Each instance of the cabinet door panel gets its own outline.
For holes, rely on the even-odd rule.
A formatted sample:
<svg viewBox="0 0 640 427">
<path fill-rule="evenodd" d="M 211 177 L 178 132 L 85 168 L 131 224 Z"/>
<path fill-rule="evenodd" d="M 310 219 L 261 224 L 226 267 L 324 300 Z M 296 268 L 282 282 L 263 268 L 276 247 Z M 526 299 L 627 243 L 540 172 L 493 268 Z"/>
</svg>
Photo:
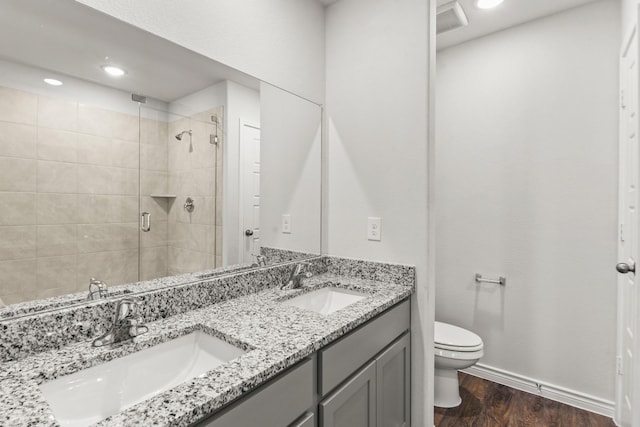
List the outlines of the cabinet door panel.
<svg viewBox="0 0 640 427">
<path fill-rule="evenodd" d="M 375 362 L 372 361 L 337 390 L 320 403 L 320 427 L 376 427 L 376 422 L 375 379 L 376 375 Z"/>
<path fill-rule="evenodd" d="M 312 360 L 307 360 L 299 364 L 249 395 L 212 417 L 199 423 L 196 427 L 235 427 L 246 426 L 279 427 L 289 425 L 313 405 L 314 395 L 313 379 L 314 375 L 314 365 Z"/>
<path fill-rule="evenodd" d="M 307 413 L 299 420 L 293 423 L 290 427 L 315 427 L 315 417 L 314 413 Z"/>
<path fill-rule="evenodd" d="M 405 300 L 332 344 L 319 351 L 319 362 L 320 366 L 319 379 L 319 390 L 322 397 L 333 389 L 382 350 L 391 342 L 410 328 L 410 301 Z"/>
<path fill-rule="evenodd" d="M 409 427 L 410 407 L 410 333 L 406 333 L 376 358 L 376 384 L 377 416 L 378 425 L 386 427 Z"/>
</svg>

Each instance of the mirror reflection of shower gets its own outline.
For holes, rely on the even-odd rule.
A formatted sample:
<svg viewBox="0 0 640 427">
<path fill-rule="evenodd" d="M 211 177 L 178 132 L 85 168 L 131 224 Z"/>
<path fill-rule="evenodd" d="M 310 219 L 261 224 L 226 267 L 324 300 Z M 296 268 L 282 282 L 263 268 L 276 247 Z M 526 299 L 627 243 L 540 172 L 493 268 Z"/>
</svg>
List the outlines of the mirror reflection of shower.
<svg viewBox="0 0 640 427">
<path fill-rule="evenodd" d="M 192 130 L 186 130 L 179 133 L 180 134 L 175 135 L 175 138 L 179 141 L 181 141 L 183 136 L 185 133 L 189 134 L 190 138 L 192 135 Z"/>
<path fill-rule="evenodd" d="M 189 152 L 193 152 L 192 135 L 193 133 L 191 129 L 187 130 L 185 130 L 175 135 L 175 137 L 178 141 L 182 141 L 182 138 L 184 134 L 188 134 L 189 136 Z"/>
</svg>

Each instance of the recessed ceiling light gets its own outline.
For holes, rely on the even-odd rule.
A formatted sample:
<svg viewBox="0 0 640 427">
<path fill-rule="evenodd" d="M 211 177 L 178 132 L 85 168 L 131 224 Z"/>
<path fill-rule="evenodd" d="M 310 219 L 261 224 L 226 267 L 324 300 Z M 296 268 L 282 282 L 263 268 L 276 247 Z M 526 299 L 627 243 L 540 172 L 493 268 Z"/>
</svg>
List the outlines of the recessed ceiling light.
<svg viewBox="0 0 640 427">
<path fill-rule="evenodd" d="M 61 86 L 63 83 L 60 81 L 56 79 L 50 78 L 47 78 L 43 79 L 43 81 L 48 84 L 54 86 Z"/>
<path fill-rule="evenodd" d="M 494 8 L 501 4 L 504 0 L 477 0 L 476 2 L 476 6 L 481 9 L 489 9 Z"/>
<path fill-rule="evenodd" d="M 125 74 L 124 70 L 118 67 L 109 65 L 104 65 L 106 66 L 102 66 L 102 68 L 105 72 L 111 76 L 115 77 L 119 77 Z"/>
</svg>

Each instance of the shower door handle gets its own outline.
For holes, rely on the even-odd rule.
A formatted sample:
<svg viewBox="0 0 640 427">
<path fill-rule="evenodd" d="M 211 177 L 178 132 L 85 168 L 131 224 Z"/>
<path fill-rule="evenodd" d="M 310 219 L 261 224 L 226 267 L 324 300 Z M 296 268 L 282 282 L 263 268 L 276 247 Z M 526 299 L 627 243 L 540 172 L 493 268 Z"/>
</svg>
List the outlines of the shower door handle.
<svg viewBox="0 0 640 427">
<path fill-rule="evenodd" d="M 148 212 L 142 212 L 141 217 L 141 230 L 144 232 L 149 232 L 151 228 L 150 225 L 150 213 Z"/>
</svg>

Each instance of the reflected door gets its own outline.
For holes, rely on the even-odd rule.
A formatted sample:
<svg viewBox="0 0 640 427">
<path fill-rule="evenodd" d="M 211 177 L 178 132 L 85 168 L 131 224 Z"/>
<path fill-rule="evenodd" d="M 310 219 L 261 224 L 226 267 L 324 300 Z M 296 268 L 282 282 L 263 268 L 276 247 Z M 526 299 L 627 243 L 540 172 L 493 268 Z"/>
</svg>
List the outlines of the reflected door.
<svg viewBox="0 0 640 427">
<path fill-rule="evenodd" d="M 620 272 L 618 282 L 618 369 L 616 399 L 616 416 L 618 424 L 623 427 L 640 425 L 640 384 L 638 380 L 639 360 L 637 335 L 639 330 L 637 313 L 639 304 L 638 282 L 635 270 L 638 257 L 639 224 L 638 209 L 639 165 L 638 132 L 639 128 L 638 115 L 638 38 L 635 29 L 632 36 L 623 46 L 621 62 L 621 90 L 619 154 L 620 158 L 619 209 L 620 232 L 619 237 L 619 263 L 616 269 Z"/>
<path fill-rule="evenodd" d="M 241 255 L 242 263 L 251 263 L 255 261 L 255 256 L 260 254 L 260 127 L 247 121 L 241 120 L 240 125 L 241 174 L 241 203 L 242 207 L 243 235 L 241 241 L 242 254 Z"/>
</svg>

